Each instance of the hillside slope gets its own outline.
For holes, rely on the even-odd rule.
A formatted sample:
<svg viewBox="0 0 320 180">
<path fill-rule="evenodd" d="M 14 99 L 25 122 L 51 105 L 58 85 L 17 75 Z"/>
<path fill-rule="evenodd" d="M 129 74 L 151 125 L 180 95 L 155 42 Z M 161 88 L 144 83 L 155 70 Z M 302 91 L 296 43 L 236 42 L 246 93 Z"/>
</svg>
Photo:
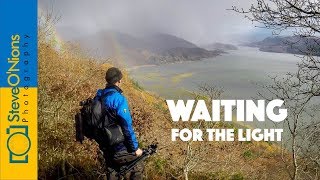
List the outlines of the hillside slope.
<svg viewBox="0 0 320 180">
<path fill-rule="evenodd" d="M 103 179 L 105 176 L 103 168 L 103 160 L 95 142 L 87 140 L 82 144 L 75 142 L 74 114 L 79 110 L 78 102 L 95 95 L 96 90 L 105 86 L 104 78 L 105 72 L 111 65 L 97 62 L 93 59 L 78 54 L 73 48 L 63 47 L 58 53 L 50 44 L 39 41 L 39 168 L 39 179 Z M 190 162 L 195 163 L 193 168 L 188 169 L 189 179 L 288 179 L 281 161 L 280 149 L 274 144 L 250 142 L 246 143 L 234 142 L 202 142 L 196 143 L 172 142 L 170 136 L 171 128 L 182 128 L 193 124 L 172 123 L 166 104 L 162 98 L 145 91 L 124 72 L 124 82 L 121 88 L 128 99 L 138 139 L 142 148 L 154 142 L 158 143 L 159 149 L 158 153 L 147 161 L 145 175 L 146 179 L 182 179 L 185 171 Z M 194 150 L 192 156 L 196 157 L 196 161 L 187 161 L 190 157 L 190 146 Z M 215 127 L 236 127 L 220 123 L 213 123 Z"/>
</svg>

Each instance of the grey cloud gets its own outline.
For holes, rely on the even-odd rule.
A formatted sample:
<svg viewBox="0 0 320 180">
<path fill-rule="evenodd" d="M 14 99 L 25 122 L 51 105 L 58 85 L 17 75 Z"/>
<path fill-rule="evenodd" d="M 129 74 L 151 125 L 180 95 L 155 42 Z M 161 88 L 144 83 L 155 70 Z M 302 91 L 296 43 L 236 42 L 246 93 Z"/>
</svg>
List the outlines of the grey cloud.
<svg viewBox="0 0 320 180">
<path fill-rule="evenodd" d="M 141 35 L 148 33 L 156 33 L 158 32 L 172 34 L 198 44 L 210 43 L 216 41 L 225 42 L 229 42 L 233 40 L 233 36 L 241 34 L 247 34 L 253 31 L 254 27 L 249 21 L 244 19 L 242 15 L 226 10 L 233 5 L 248 8 L 251 4 L 253 0 L 202 0 L 198 1 L 194 0 L 89 0 L 39 0 L 39 7 L 45 11 L 53 7 L 55 13 L 61 15 L 61 19 L 57 25 L 58 30 L 63 31 L 71 31 L 69 32 L 62 32 L 72 34 L 73 36 L 89 34 L 108 29 L 116 30 L 130 34 Z"/>
</svg>

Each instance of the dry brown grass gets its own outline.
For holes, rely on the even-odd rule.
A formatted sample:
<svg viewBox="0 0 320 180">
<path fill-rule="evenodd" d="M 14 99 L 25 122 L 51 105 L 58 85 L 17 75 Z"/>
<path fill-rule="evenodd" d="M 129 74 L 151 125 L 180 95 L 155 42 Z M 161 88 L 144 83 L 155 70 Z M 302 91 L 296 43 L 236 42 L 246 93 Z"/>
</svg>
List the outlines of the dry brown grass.
<svg viewBox="0 0 320 180">
<path fill-rule="evenodd" d="M 39 178 L 44 179 L 95 179 L 104 178 L 102 161 L 96 143 L 88 140 L 81 145 L 75 141 L 74 116 L 78 109 L 79 101 L 95 95 L 96 90 L 105 86 L 104 75 L 107 68 L 112 65 L 99 63 L 89 58 L 72 53 L 70 49 L 58 52 L 48 43 L 40 42 L 39 47 Z M 130 105 L 135 127 L 140 144 L 144 146 L 157 141 L 160 149 L 156 156 L 150 158 L 147 163 L 145 175 L 147 179 L 168 179 L 181 178 L 185 154 L 185 143 L 179 142 L 172 142 L 170 136 L 170 129 L 176 127 L 171 121 L 164 99 L 140 89 L 125 73 L 122 89 L 127 97 Z M 206 143 L 202 142 L 195 145 L 195 147 L 207 146 L 210 153 L 200 155 L 204 159 L 190 174 L 190 179 L 265 179 L 269 178 L 276 179 L 286 179 L 286 175 L 280 159 L 280 151 L 277 146 L 264 143 L 215 142 Z"/>
</svg>

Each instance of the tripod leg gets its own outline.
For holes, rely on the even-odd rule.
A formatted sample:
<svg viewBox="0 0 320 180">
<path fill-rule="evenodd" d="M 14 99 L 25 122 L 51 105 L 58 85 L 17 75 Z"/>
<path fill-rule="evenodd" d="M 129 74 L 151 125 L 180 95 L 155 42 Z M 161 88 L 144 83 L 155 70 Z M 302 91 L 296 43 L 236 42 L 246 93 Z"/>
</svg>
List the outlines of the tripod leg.
<svg viewBox="0 0 320 180">
<path fill-rule="evenodd" d="M 131 170 L 130 175 L 130 180 L 142 180 L 143 178 L 144 164 L 141 160 L 140 162 L 138 162 L 136 166 Z"/>
</svg>

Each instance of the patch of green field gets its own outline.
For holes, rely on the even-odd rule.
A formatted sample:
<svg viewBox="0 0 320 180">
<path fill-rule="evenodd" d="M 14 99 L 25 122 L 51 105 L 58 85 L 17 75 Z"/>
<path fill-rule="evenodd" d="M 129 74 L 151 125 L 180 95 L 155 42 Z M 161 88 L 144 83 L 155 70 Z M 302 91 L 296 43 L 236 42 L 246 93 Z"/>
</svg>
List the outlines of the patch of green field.
<svg viewBox="0 0 320 180">
<path fill-rule="evenodd" d="M 172 77 L 171 80 L 173 83 L 178 83 L 182 81 L 183 79 L 191 77 L 194 73 L 190 72 L 192 73 L 186 73 L 178 74 Z"/>
</svg>

